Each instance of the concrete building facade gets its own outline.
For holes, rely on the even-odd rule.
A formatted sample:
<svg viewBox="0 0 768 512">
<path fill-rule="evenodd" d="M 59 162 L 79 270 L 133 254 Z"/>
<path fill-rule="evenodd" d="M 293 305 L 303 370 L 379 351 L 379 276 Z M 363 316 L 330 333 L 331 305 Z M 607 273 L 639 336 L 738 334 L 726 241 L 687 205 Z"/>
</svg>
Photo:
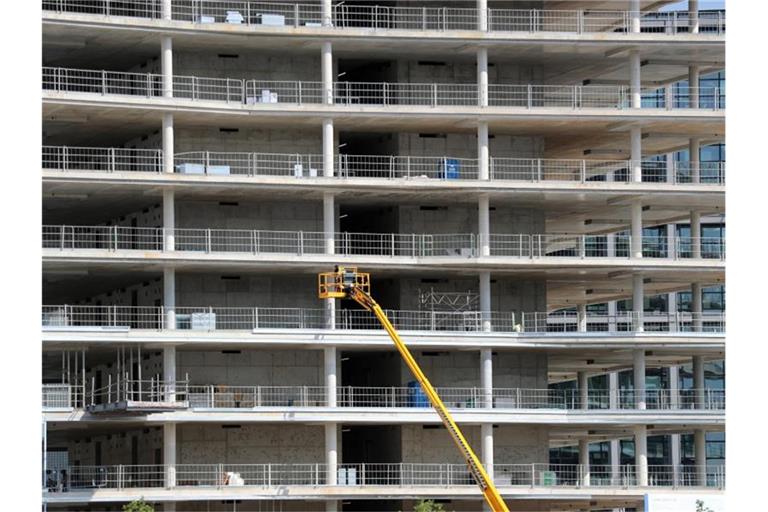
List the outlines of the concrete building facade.
<svg viewBox="0 0 768 512">
<path fill-rule="evenodd" d="M 43 506 L 51 510 L 115 510 L 140 497 L 162 511 L 412 510 L 419 499 L 435 499 L 448 510 L 482 510 L 482 496 L 426 399 L 371 314 L 345 301 L 318 300 L 316 274 L 343 263 L 372 273 L 372 290 L 463 429 L 513 511 L 653 511 L 653 495 L 664 493 L 716 502 L 724 492 L 725 12 L 700 10 L 696 0 L 680 11 L 666 1 L 529 0 L 383 1 L 43 0 L 43 281 L 42 336 L 44 449 Z"/>
</svg>

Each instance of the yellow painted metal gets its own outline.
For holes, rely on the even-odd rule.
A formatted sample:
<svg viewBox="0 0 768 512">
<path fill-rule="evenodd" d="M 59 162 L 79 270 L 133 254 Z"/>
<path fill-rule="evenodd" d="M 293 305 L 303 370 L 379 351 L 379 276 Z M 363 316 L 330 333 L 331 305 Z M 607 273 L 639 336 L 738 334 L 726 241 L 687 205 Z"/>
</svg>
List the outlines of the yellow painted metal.
<svg viewBox="0 0 768 512">
<path fill-rule="evenodd" d="M 424 391 L 465 460 L 487 503 L 493 512 L 508 512 L 508 508 L 489 476 L 436 391 L 383 311 L 370 294 L 369 275 L 357 273 L 356 268 L 337 267 L 336 272 L 320 274 L 319 298 L 351 298 L 375 315 L 389 335 L 401 356 Z M 359 281 L 365 285 L 358 285 L 358 280 L 352 274 L 362 276 Z"/>
</svg>

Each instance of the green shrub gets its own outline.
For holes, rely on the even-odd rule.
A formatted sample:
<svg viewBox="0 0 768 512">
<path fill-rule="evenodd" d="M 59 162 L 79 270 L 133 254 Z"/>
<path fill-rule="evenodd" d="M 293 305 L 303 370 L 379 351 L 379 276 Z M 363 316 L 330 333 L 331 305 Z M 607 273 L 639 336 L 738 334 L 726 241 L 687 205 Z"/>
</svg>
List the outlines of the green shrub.
<svg viewBox="0 0 768 512">
<path fill-rule="evenodd" d="M 414 512 L 443 512 L 444 510 L 443 505 L 439 503 L 436 503 L 432 500 L 421 500 L 416 504 L 414 508 Z"/>
<path fill-rule="evenodd" d="M 123 512 L 156 512 L 153 506 L 146 503 L 143 499 L 139 499 L 125 505 L 122 507 Z"/>
</svg>

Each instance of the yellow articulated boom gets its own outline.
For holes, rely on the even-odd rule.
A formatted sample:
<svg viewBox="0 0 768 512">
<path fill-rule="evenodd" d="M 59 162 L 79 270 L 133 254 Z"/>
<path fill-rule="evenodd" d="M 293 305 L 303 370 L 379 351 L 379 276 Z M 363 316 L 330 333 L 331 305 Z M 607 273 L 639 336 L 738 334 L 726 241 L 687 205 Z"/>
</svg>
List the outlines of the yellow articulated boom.
<svg viewBox="0 0 768 512">
<path fill-rule="evenodd" d="M 508 512 L 508 508 L 476 455 L 473 451 L 442 401 L 381 308 L 370 295 L 370 277 L 368 273 L 359 273 L 356 267 L 343 267 L 337 266 L 334 272 L 323 273 L 319 274 L 319 298 L 324 299 L 352 299 L 375 315 L 389 335 L 403 359 L 421 386 L 464 458 L 487 503 L 493 512 Z"/>
</svg>

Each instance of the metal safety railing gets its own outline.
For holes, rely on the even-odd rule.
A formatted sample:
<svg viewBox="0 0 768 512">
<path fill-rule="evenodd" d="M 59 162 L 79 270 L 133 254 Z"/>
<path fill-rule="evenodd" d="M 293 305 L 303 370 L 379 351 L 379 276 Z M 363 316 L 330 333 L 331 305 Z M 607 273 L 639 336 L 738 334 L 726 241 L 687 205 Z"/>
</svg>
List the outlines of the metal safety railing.
<svg viewBox="0 0 768 512">
<path fill-rule="evenodd" d="M 159 403 L 178 402 L 188 402 L 189 390 L 189 380 L 170 382 L 165 381 L 159 376 L 146 380 L 132 379 L 125 376 L 115 375 L 114 382 L 111 374 L 107 374 L 107 384 L 97 388 L 95 376 L 87 386 L 85 397 L 85 405 L 107 404 L 121 402 Z"/>
<path fill-rule="evenodd" d="M 83 403 L 83 395 L 84 387 L 80 384 L 57 383 L 42 384 L 42 405 L 43 409 L 68 409 L 82 407 Z"/>
<path fill-rule="evenodd" d="M 625 312 L 611 315 L 607 314 L 589 313 L 582 319 L 576 311 L 560 311 L 556 312 L 521 312 L 521 331 L 528 334 L 543 333 L 578 333 L 579 331 L 591 333 L 626 333 L 636 330 L 640 323 L 640 315 L 635 312 Z M 642 326 L 644 332 L 669 332 L 674 333 L 715 332 L 719 333 L 725 331 L 725 315 L 721 313 L 691 313 L 687 312 L 669 313 L 657 313 L 647 312 L 642 314 Z"/>
<path fill-rule="evenodd" d="M 257 307 L 196 307 L 183 306 L 174 308 L 176 329 L 202 331 L 227 330 L 297 329 L 380 330 L 380 325 L 370 313 L 357 309 L 337 309 L 331 326 L 324 309 Z M 397 329 L 416 331 L 483 332 L 489 322 L 492 332 L 517 332 L 528 334 L 579 333 L 579 319 L 575 312 L 523 312 L 518 323 L 513 312 L 493 311 L 484 315 L 481 311 L 411 311 L 386 309 L 385 313 Z M 42 309 L 42 326 L 47 327 L 102 327 L 159 330 L 167 328 L 165 307 L 161 306 L 69 305 L 44 305 Z M 643 315 L 644 332 L 697 333 L 721 333 L 725 331 L 725 315 L 712 313 L 647 313 Z M 631 332 L 639 325 L 638 314 L 631 312 L 614 315 L 589 314 L 584 321 L 586 333 L 618 334 Z"/>
<path fill-rule="evenodd" d="M 305 178 L 323 177 L 323 156 L 318 154 L 200 151 L 174 153 L 174 172 L 182 174 L 224 176 L 271 176 Z M 470 180 L 478 180 L 478 159 L 450 156 L 365 155 L 336 154 L 336 178 L 358 178 Z M 554 182 L 577 183 L 608 182 L 630 183 L 633 165 L 631 160 L 591 160 L 489 157 L 489 179 L 499 181 Z M 53 146 L 42 146 L 42 167 L 46 170 L 110 172 L 137 172 L 158 173 L 163 171 L 163 155 L 161 149 L 141 149 Z M 686 161 L 663 162 L 642 161 L 642 183 L 722 185 L 725 181 L 725 162 L 702 162 L 697 164 Z"/>
<path fill-rule="evenodd" d="M 252 106 L 267 104 L 323 104 L 325 99 L 322 83 L 315 81 L 281 81 L 183 76 L 173 75 L 172 80 L 172 97 L 196 101 L 215 101 Z M 477 107 L 481 104 L 478 84 L 467 83 L 335 82 L 330 93 L 334 105 L 353 106 Z M 505 108 L 626 109 L 630 107 L 630 92 L 627 86 L 510 84 L 490 84 L 488 90 L 488 106 Z M 164 96 L 162 74 L 43 67 L 43 90 L 70 93 L 88 93 L 103 96 L 132 96 L 152 99 Z M 724 92 L 717 88 L 691 88 L 677 87 L 670 94 L 670 98 L 643 102 L 640 108 L 667 109 L 705 109 L 716 110 L 724 108 Z"/>
<path fill-rule="evenodd" d="M 700 33 L 722 35 L 725 31 L 725 15 L 723 11 L 703 11 L 692 17 L 690 13 L 681 11 L 663 12 L 640 12 L 613 10 L 594 10 L 486 9 L 484 13 L 478 9 L 447 6 L 409 6 L 365 5 L 336 2 L 332 7 L 328 24 L 331 30 L 349 29 L 429 31 L 480 30 L 499 32 L 550 33 L 631 33 L 633 20 L 636 19 L 641 32 L 672 35 L 690 33 L 692 25 L 698 24 Z M 221 23 L 275 28 L 284 27 L 321 27 L 324 21 L 321 5 L 317 3 L 297 2 L 218 0 L 172 0 L 171 20 L 205 24 Z M 43 10 L 64 13 L 89 14 L 105 16 L 124 16 L 159 19 L 163 16 L 161 0 L 43 0 Z M 486 25 L 480 26 L 481 14 L 485 14 Z"/>
<path fill-rule="evenodd" d="M 70 491 L 105 488 L 112 489 L 178 487 L 200 487 L 221 489 L 229 487 L 250 487 L 271 488 L 281 486 L 308 486 L 317 487 L 329 485 L 329 468 L 335 471 L 335 486 L 346 487 L 384 486 L 393 487 L 431 487 L 446 488 L 476 485 L 465 464 L 396 462 L 392 463 L 341 463 L 331 466 L 321 463 L 223 464 L 129 465 L 87 466 L 70 466 L 57 477 L 61 482 L 56 491 Z M 525 464 L 511 464 L 497 463 L 494 467 L 494 483 L 500 487 L 638 487 L 635 465 L 600 466 L 596 465 L 535 463 Z M 725 488 L 725 467 L 721 465 L 695 466 L 691 465 L 661 466 L 653 465 L 648 467 L 648 485 L 652 487 L 696 487 Z"/>
<path fill-rule="evenodd" d="M 497 257 L 534 259 L 565 258 L 587 259 L 630 258 L 630 236 L 618 236 L 612 241 L 603 236 L 556 234 L 491 234 L 488 240 L 477 234 L 358 233 L 338 232 L 333 235 L 334 254 L 352 256 L 368 255 L 389 257 L 422 258 L 448 257 L 456 258 Z M 324 232 L 308 231 L 278 231 L 247 229 L 178 228 L 174 229 L 144 227 L 43 225 L 42 230 L 42 245 L 43 249 L 122 251 L 126 250 L 149 251 L 164 251 L 166 235 L 173 235 L 175 252 L 308 255 L 324 255 L 329 241 Z M 675 237 L 672 251 L 667 237 L 643 237 L 642 246 L 643 257 L 651 259 L 725 259 L 725 240 L 717 237 Z"/>
<path fill-rule="evenodd" d="M 607 390 L 597 390 L 589 389 L 587 395 L 587 409 L 635 409 L 641 398 L 645 404 L 645 408 L 651 410 L 725 410 L 725 389 L 683 389 L 679 390 L 663 389 L 647 389 L 641 394 L 631 389 L 623 389 L 611 391 Z M 574 397 L 574 404 L 579 404 L 583 407 L 582 400 L 578 394 L 578 390 L 570 390 L 569 396 Z"/>
</svg>

